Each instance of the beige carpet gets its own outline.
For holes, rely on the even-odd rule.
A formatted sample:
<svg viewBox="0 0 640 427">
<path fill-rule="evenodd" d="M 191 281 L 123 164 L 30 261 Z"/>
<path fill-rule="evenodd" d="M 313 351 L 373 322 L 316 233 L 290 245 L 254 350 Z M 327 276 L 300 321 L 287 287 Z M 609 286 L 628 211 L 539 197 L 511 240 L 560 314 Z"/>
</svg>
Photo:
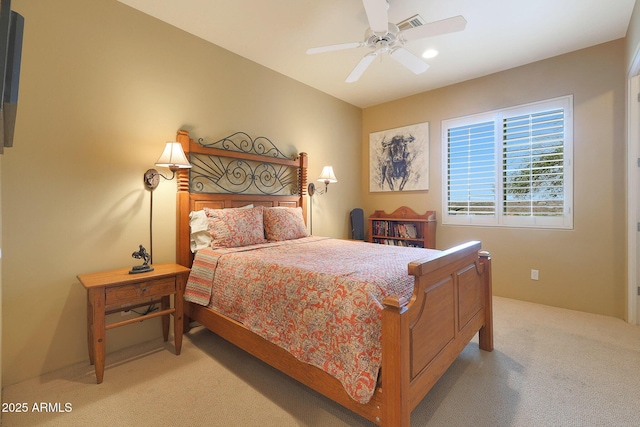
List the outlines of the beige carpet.
<svg viewBox="0 0 640 427">
<path fill-rule="evenodd" d="M 640 426 L 640 328 L 616 319 L 495 297 L 495 350 L 491 353 L 480 351 L 475 338 L 412 415 L 412 426 Z M 64 412 L 66 403 L 71 404 L 71 412 L 39 413 L 2 413 L 3 426 L 369 426 L 373 425 L 244 353 L 205 330 L 199 327 L 186 336 L 181 357 L 174 356 L 172 346 L 159 340 L 108 355 L 104 383 L 96 386 L 94 372 L 87 362 L 45 376 L 7 387 L 3 391 L 3 402 L 27 402 L 30 410 L 36 402 L 57 403 Z"/>
</svg>

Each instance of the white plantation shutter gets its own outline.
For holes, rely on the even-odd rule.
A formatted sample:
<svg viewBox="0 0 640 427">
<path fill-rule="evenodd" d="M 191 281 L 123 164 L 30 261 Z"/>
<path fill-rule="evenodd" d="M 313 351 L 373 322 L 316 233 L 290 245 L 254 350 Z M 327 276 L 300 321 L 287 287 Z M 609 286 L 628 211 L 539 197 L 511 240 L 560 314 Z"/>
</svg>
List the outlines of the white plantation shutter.
<svg viewBox="0 0 640 427">
<path fill-rule="evenodd" d="M 533 215 L 544 216 L 564 216 L 564 109 L 547 111 L 503 119 L 503 182 L 504 196 L 503 211 L 504 215 L 529 216 Z"/>
<path fill-rule="evenodd" d="M 448 129 L 448 202 L 447 207 L 449 215 L 485 215 L 494 216 L 496 208 L 495 177 L 495 148 L 494 139 L 495 127 L 493 122 L 485 122 Z"/>
<path fill-rule="evenodd" d="M 446 151 L 443 157 L 443 168 L 446 172 L 446 178 L 443 182 L 443 224 L 473 224 L 529 227 L 572 228 L 572 96 L 559 98 L 478 115 L 443 121 L 442 132 Z"/>
</svg>

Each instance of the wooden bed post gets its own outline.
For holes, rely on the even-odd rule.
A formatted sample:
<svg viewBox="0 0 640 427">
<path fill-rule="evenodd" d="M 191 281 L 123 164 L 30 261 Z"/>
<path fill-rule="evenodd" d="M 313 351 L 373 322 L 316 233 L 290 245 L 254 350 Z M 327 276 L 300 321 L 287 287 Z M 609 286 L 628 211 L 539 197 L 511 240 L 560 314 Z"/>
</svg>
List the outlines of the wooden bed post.
<svg viewBox="0 0 640 427">
<path fill-rule="evenodd" d="M 484 283 L 484 311 L 485 315 L 484 326 L 479 331 L 479 348 L 486 351 L 492 351 L 494 347 L 493 336 L 492 294 L 491 260 L 489 251 L 479 251 L 479 261 L 484 269 L 483 275 Z"/>
<path fill-rule="evenodd" d="M 181 265 L 190 268 L 192 264 L 192 260 L 190 254 L 190 238 L 189 221 L 188 219 L 190 206 L 189 197 L 189 169 L 179 169 L 176 174 L 177 178 L 176 215 L 176 262 Z M 176 142 L 180 142 L 187 159 L 189 159 L 190 145 L 189 133 L 183 130 L 178 130 Z"/>
<path fill-rule="evenodd" d="M 307 183 L 307 179 L 308 157 L 306 152 L 302 152 L 299 159 L 300 163 L 299 176 L 300 205 L 302 209 L 303 217 L 306 224 L 307 221 Z"/>
<path fill-rule="evenodd" d="M 403 315 L 407 310 L 406 303 L 408 302 L 397 297 L 386 297 L 383 302 L 384 308 L 382 312 L 382 358 L 383 362 L 382 367 L 383 388 L 382 395 L 382 415 L 381 426 L 386 427 L 409 427 L 411 410 L 409 397 L 410 361 L 409 345 L 410 346 L 407 321 L 407 316 Z M 400 338 L 400 342 L 388 340 L 389 337 Z"/>
</svg>

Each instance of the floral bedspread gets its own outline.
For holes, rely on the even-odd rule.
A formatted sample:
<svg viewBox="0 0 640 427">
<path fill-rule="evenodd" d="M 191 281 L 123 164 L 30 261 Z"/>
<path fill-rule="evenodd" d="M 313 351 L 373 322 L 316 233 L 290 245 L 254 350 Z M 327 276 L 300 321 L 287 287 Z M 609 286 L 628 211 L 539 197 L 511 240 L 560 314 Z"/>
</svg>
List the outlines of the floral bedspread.
<svg viewBox="0 0 640 427">
<path fill-rule="evenodd" d="M 242 323 L 249 329 L 285 349 L 298 359 L 322 369 L 338 379 L 352 398 L 361 403 L 367 403 L 373 395 L 381 362 L 381 301 L 387 296 L 397 295 L 409 298 L 413 292 L 414 278 L 407 273 L 408 262 L 437 254 L 435 250 L 391 246 L 316 237 L 230 249 L 200 250 L 196 255 L 185 293 L 185 300 L 207 306 Z"/>
</svg>

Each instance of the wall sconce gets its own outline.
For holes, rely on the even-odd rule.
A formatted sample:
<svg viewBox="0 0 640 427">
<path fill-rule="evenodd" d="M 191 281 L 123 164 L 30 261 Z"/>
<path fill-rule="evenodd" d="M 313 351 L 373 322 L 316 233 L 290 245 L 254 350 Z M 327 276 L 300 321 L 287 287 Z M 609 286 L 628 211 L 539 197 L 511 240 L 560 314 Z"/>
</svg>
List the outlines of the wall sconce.
<svg viewBox="0 0 640 427">
<path fill-rule="evenodd" d="M 159 178 L 161 177 L 167 180 L 172 180 L 179 169 L 188 168 L 192 168 L 179 142 L 167 142 L 163 152 L 154 165 L 161 167 L 166 167 L 170 169 L 172 173 L 171 177 L 166 177 L 155 169 L 148 169 L 143 176 L 145 188 L 151 192 L 150 201 L 150 217 L 149 228 L 150 242 L 149 257 L 150 255 L 149 263 L 153 264 L 152 256 L 153 252 L 152 225 L 153 203 L 153 192 L 157 187 L 159 183 Z"/>
<path fill-rule="evenodd" d="M 317 181 L 324 182 L 325 186 L 324 189 L 316 189 L 314 182 L 308 184 L 308 193 L 310 197 L 310 234 L 313 234 L 312 228 L 313 206 L 313 198 L 314 194 L 320 195 L 325 194 L 328 190 L 328 185 L 331 183 L 338 183 L 333 170 L 332 166 L 324 166 L 320 175 Z"/>
<path fill-rule="evenodd" d="M 171 177 L 167 177 L 158 172 L 156 169 L 148 169 L 144 175 L 144 182 L 145 186 L 149 191 L 153 191 L 158 186 L 160 177 L 171 181 L 175 176 L 177 170 L 184 168 L 192 168 L 179 142 L 167 142 L 163 152 L 154 165 L 161 167 L 166 167 L 170 169 L 172 173 Z"/>
<path fill-rule="evenodd" d="M 325 166 L 322 170 L 321 174 L 317 180 L 318 181 L 324 182 L 325 186 L 324 190 L 316 189 L 314 183 L 310 183 L 308 186 L 308 192 L 311 197 L 316 193 L 320 195 L 327 193 L 329 183 L 337 183 L 337 180 L 334 174 L 332 166 Z"/>
</svg>

